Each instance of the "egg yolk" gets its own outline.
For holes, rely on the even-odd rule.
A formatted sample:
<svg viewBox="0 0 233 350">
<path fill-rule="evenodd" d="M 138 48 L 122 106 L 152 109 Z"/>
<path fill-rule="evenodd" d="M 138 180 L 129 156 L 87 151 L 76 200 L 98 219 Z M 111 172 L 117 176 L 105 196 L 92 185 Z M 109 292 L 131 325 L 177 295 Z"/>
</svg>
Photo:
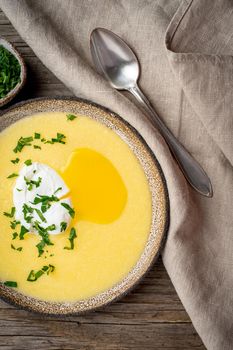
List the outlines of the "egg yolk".
<svg viewBox="0 0 233 350">
<path fill-rule="evenodd" d="M 127 199 L 127 191 L 120 175 L 112 163 L 105 157 L 101 154 L 91 149 L 85 148 L 81 148 L 72 152 L 67 165 L 63 170 L 61 174 L 64 180 L 71 191 L 72 202 L 76 212 L 76 216 L 77 220 L 84 220 L 100 224 L 107 224 L 116 220 L 121 214 L 125 206 Z"/>
</svg>

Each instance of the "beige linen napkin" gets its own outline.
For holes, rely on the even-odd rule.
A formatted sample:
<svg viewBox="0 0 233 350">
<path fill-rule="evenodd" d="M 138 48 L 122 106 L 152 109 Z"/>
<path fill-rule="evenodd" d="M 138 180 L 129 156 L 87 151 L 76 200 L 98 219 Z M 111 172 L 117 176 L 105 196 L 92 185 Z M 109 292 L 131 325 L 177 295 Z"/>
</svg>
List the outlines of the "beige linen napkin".
<svg viewBox="0 0 233 350">
<path fill-rule="evenodd" d="M 171 211 L 171 219 L 168 237 L 163 254 L 163 261 L 179 295 L 196 328 L 208 349 L 218 350 L 222 349 L 227 350 L 233 349 L 233 236 L 232 227 L 233 173 L 232 168 L 233 154 L 233 3 L 228 0 L 197 0 L 193 1 L 165 0 L 152 1 L 144 0 L 42 0 L 38 1 L 22 0 L 0 0 L 0 6 L 21 35 L 47 67 L 77 95 L 93 100 L 114 110 L 138 129 L 156 155 L 166 176 L 169 192 Z M 189 188 L 161 137 L 149 124 L 140 112 L 127 98 L 112 90 L 105 81 L 94 72 L 89 51 L 89 37 L 92 29 L 98 26 L 108 28 L 120 35 L 134 48 L 141 62 L 142 72 L 140 83 L 160 115 L 178 138 L 202 165 L 212 180 L 214 191 L 213 200 L 202 197 Z"/>
</svg>

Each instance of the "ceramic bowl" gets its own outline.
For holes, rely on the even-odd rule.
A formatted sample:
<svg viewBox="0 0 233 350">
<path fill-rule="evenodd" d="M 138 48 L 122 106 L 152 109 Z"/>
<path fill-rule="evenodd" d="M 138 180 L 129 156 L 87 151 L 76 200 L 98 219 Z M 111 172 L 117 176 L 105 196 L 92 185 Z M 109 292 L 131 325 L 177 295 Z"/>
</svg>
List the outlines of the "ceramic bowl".
<svg viewBox="0 0 233 350">
<path fill-rule="evenodd" d="M 0 107 L 8 103 L 17 95 L 24 85 L 26 80 L 26 67 L 23 59 L 21 55 L 20 54 L 11 43 L 4 39 L 5 38 L 0 37 L 0 46 L 2 46 L 4 47 L 11 53 L 15 56 L 19 63 L 21 68 L 20 81 L 5 97 L 1 98 L 0 99 Z"/>
<path fill-rule="evenodd" d="M 160 166 L 155 156 L 151 151 L 146 143 L 136 130 L 120 117 L 111 111 L 103 107 L 83 99 L 63 98 L 51 98 L 30 100 L 16 105 L 5 111 L 0 118 L 0 132 L 18 120 L 33 114 L 41 112 L 56 111 L 82 115 L 95 120 L 103 124 L 117 134 L 128 146 L 132 151 L 140 163 L 148 181 L 152 200 L 152 221 L 147 241 L 143 251 L 136 264 L 124 279 L 109 289 L 95 296 L 84 300 L 73 302 L 50 302 L 37 299 L 22 294 L 15 289 L 0 284 L 0 295 L 3 299 L 20 307 L 29 310 L 47 314 L 57 315 L 76 314 L 101 307 L 120 298 L 133 288 L 142 278 L 157 258 L 165 238 L 169 222 L 169 203 L 166 182 Z"/>
</svg>

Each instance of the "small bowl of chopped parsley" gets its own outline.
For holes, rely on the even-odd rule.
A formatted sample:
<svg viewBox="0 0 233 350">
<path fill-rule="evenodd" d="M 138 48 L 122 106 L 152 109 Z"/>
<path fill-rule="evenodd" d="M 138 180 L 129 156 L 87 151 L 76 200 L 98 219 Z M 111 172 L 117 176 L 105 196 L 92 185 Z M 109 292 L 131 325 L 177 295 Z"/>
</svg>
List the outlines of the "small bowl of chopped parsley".
<svg viewBox="0 0 233 350">
<path fill-rule="evenodd" d="M 6 104 L 12 100 L 16 95 L 20 91 L 24 84 L 26 79 L 26 68 L 23 60 L 21 56 L 11 43 L 4 39 L 0 37 L 0 107 Z"/>
</svg>

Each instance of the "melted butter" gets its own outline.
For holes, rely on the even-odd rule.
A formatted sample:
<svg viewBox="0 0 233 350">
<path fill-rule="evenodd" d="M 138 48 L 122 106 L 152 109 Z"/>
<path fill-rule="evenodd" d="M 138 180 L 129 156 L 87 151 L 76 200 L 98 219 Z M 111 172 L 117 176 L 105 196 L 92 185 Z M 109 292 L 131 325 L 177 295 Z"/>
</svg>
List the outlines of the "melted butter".
<svg viewBox="0 0 233 350">
<path fill-rule="evenodd" d="M 67 165 L 62 172 L 62 176 L 70 190 L 71 190 L 72 202 L 76 212 L 76 218 L 79 220 L 84 220 L 100 224 L 107 224 L 112 222 L 119 218 L 124 208 L 127 201 L 127 191 L 120 175 L 112 163 L 105 157 L 101 154 L 89 148 L 81 148 L 72 152 Z"/>
</svg>

